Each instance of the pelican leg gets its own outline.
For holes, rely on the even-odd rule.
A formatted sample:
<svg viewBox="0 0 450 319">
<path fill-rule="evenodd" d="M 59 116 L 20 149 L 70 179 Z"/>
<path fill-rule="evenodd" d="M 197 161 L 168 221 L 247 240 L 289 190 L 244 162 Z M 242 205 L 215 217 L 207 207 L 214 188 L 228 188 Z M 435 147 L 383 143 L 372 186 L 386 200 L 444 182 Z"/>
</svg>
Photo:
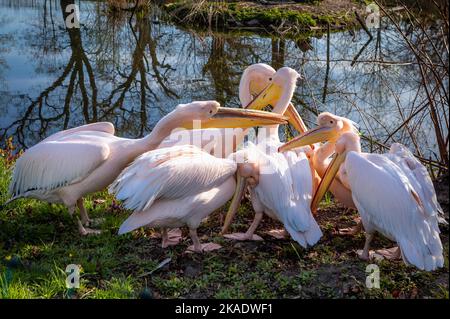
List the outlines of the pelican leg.
<svg viewBox="0 0 450 319">
<path fill-rule="evenodd" d="M 78 216 L 79 215 L 74 214 L 75 212 L 76 206 L 74 205 L 68 207 L 68 210 L 71 217 L 75 217 L 76 224 L 77 224 L 80 235 L 84 236 L 92 234 L 99 234 L 102 232 L 99 230 L 95 230 L 87 228 L 84 227 L 82 222 Z M 80 213 L 81 215 L 81 211 L 80 209 Z M 78 205 L 78 200 L 77 203 Z"/>
<path fill-rule="evenodd" d="M 255 216 L 253 222 L 245 233 L 239 233 L 225 234 L 224 237 L 229 239 L 241 241 L 253 240 L 254 241 L 262 241 L 263 239 L 259 236 L 254 233 L 256 229 L 260 223 L 263 217 L 264 209 L 258 198 L 251 189 L 250 193 L 251 195 L 252 204 L 255 212 Z M 236 208 L 237 210 L 237 205 Z"/>
<path fill-rule="evenodd" d="M 370 244 L 374 236 L 374 233 L 367 233 L 366 231 L 366 238 L 364 247 L 362 252 L 360 254 L 358 251 L 358 255 L 360 259 L 365 260 L 369 260 L 369 252 Z"/>
<path fill-rule="evenodd" d="M 197 230 L 195 229 L 190 228 L 189 230 L 190 236 L 193 242 L 193 251 L 198 252 L 202 252 L 202 246 L 199 239 L 197 234 Z"/>
<path fill-rule="evenodd" d="M 77 206 L 80 212 L 81 221 L 84 226 L 92 226 L 102 224 L 100 223 L 104 222 L 104 218 L 97 218 L 93 219 L 89 218 L 87 211 L 84 205 L 84 201 L 83 198 L 81 198 L 77 200 Z"/>
<path fill-rule="evenodd" d="M 167 228 L 162 228 L 161 234 L 162 240 L 162 248 L 167 248 L 167 247 L 176 245 L 181 241 L 182 237 L 182 233 L 180 229 L 178 228 L 167 231 Z"/>
<path fill-rule="evenodd" d="M 254 233 L 261 221 L 263 216 L 263 212 L 262 211 L 260 212 L 256 212 L 255 215 L 253 222 L 245 233 L 239 233 L 225 234 L 224 237 L 229 239 L 241 241 L 263 241 L 263 238 L 255 234 Z"/>
<path fill-rule="evenodd" d="M 189 229 L 190 236 L 193 242 L 193 245 L 189 246 L 187 250 L 189 252 L 195 252 L 199 253 L 211 251 L 216 250 L 221 248 L 223 246 L 217 245 L 219 244 L 211 243 L 201 244 L 197 234 L 197 230 L 192 228 Z"/>
<path fill-rule="evenodd" d="M 80 212 L 81 222 L 83 225 L 88 226 L 90 222 L 90 219 L 84 206 L 84 202 L 82 198 L 79 198 L 77 201 L 77 206 Z"/>
<path fill-rule="evenodd" d="M 345 236 L 352 236 L 356 235 L 361 232 L 363 228 L 362 221 L 360 217 L 358 217 L 354 220 L 357 224 L 357 225 L 353 227 L 339 229 L 337 232 L 338 235 Z"/>
<path fill-rule="evenodd" d="M 246 232 L 245 235 L 246 240 L 262 240 L 262 238 L 256 235 L 254 235 L 254 233 L 261 221 L 263 217 L 263 213 L 261 210 L 260 212 L 256 212 L 255 215 L 254 219 L 252 223 Z"/>
</svg>

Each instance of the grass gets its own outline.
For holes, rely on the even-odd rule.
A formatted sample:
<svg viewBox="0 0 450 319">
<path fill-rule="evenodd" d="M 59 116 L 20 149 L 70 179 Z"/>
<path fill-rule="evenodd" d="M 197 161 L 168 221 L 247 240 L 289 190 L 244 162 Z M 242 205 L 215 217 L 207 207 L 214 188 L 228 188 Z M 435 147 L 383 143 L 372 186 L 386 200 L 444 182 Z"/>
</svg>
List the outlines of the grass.
<svg viewBox="0 0 450 319">
<path fill-rule="evenodd" d="M 0 209 L 0 298 L 127 298 L 151 297 L 156 298 L 389 298 L 448 298 L 448 227 L 442 232 L 447 262 L 445 268 L 431 273 L 421 271 L 398 262 L 379 262 L 381 278 L 381 289 L 365 289 L 365 271 L 367 264 L 356 257 L 355 250 L 362 248 L 364 241 L 362 234 L 353 238 L 337 237 L 332 233 L 335 228 L 349 226 L 355 213 L 336 205 L 331 200 L 319 210 L 318 220 L 325 235 L 315 247 L 305 250 L 291 240 L 276 240 L 265 234 L 267 230 L 281 226 L 265 217 L 257 232 L 264 238 L 265 242 L 231 242 L 218 235 L 226 207 L 212 214 L 199 230 L 203 242 L 210 240 L 224 245 L 220 251 L 202 255 L 184 253 L 190 242 L 188 235 L 179 245 L 166 249 L 160 248 L 160 239 L 154 238 L 155 230 L 144 229 L 122 236 L 116 235 L 119 226 L 129 213 L 122 210 L 110 195 L 103 191 L 86 199 L 88 211 L 92 217 L 104 217 L 105 221 L 101 226 L 103 234 L 92 237 L 80 237 L 72 220 L 64 207 L 27 199 L 18 200 Z M 7 187 L 14 158 L 6 156 L 7 151 L 0 159 L 0 199 L 2 204 L 8 198 Z M 234 231 L 244 231 L 253 218 L 251 205 L 246 201 L 239 211 L 236 223 L 232 226 Z M 80 288 L 67 289 L 65 284 L 66 276 L 65 269 L 68 264 L 76 264 L 81 266 Z M 373 247 L 380 247 L 393 245 L 387 240 L 377 236 Z M 170 263 L 148 275 L 166 258 L 171 258 Z"/>
<path fill-rule="evenodd" d="M 348 10 L 341 11 L 321 6 L 319 1 L 307 1 L 309 7 L 263 6 L 250 2 L 230 2 L 220 1 L 216 2 L 202 0 L 200 1 L 190 1 L 182 0 L 169 3 L 162 6 L 163 10 L 167 12 L 175 21 L 200 26 L 206 26 L 223 29 L 232 29 L 259 28 L 266 31 L 271 30 L 276 33 L 280 33 L 285 36 L 294 37 L 299 33 L 303 33 L 314 28 L 324 29 L 329 25 L 332 30 L 337 29 L 341 29 L 347 26 L 354 24 L 354 14 L 349 14 Z"/>
</svg>

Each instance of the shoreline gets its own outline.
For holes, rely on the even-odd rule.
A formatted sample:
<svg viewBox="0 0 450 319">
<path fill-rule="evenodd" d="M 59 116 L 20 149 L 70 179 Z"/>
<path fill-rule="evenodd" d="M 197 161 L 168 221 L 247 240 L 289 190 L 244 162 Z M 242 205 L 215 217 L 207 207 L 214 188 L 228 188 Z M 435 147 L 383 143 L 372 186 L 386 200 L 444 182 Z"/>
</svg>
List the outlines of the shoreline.
<svg viewBox="0 0 450 319">
<path fill-rule="evenodd" d="M 233 2 L 220 2 L 202 1 L 198 2 L 188 1 L 177 1 L 161 4 L 160 9 L 168 15 L 169 19 L 178 24 L 195 26 L 224 31 L 240 30 L 294 37 L 307 33 L 322 33 L 327 32 L 328 28 L 332 31 L 340 31 L 355 27 L 361 27 L 358 17 L 366 17 L 365 4 L 358 3 L 350 0 L 341 0 L 334 3 L 329 0 L 325 0 L 318 2 L 307 1 L 300 3 L 281 3 L 265 1 L 257 2 L 253 1 Z"/>
</svg>

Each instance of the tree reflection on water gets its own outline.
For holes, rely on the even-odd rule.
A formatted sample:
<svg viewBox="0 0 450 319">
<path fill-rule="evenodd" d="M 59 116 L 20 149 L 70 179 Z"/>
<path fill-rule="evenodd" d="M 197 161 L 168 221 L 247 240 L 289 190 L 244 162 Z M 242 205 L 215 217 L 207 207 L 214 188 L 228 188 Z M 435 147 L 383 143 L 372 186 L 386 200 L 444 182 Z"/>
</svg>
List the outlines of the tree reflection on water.
<svg viewBox="0 0 450 319">
<path fill-rule="evenodd" d="M 227 106 L 238 107 L 238 87 L 240 76 L 247 65 L 259 62 L 269 63 L 275 68 L 288 65 L 300 72 L 305 78 L 299 85 L 293 100 L 307 124 L 312 126 L 317 112 L 328 111 L 350 118 L 360 124 L 360 130 L 371 141 L 364 146 L 375 152 L 395 141 L 403 142 L 425 158 L 440 159 L 436 136 L 426 105 L 424 87 L 415 58 L 402 39 L 387 19 L 382 19 L 380 29 L 371 31 L 373 37 L 372 41 L 363 30 L 351 30 L 320 36 L 289 39 L 248 34 L 185 30 L 166 22 L 157 9 L 143 12 L 112 10 L 103 2 L 80 1 L 81 28 L 65 28 L 64 21 L 68 14 L 62 9 L 75 2 L 70 0 L 10 1 L 0 0 L 0 83 L 0 141 L 14 135 L 14 141 L 22 147 L 29 147 L 56 131 L 94 121 L 112 121 L 119 135 L 138 137 L 150 131 L 159 118 L 174 108 L 177 104 L 194 100 L 214 99 Z M 414 26 L 405 22 L 402 31 L 418 45 L 422 45 L 424 35 Z M 436 41 L 440 46 L 441 57 L 430 54 L 432 59 L 448 68 L 448 52 L 443 41 Z M 436 95 L 437 117 L 448 117 L 445 97 Z M 448 121 L 443 121 L 444 136 L 448 136 Z M 19 56 L 27 62 L 21 62 L 14 57 Z M 448 85 L 448 72 L 443 80 Z M 430 28 L 439 27 L 431 22 Z M 414 114 L 419 115 L 406 122 Z"/>
</svg>

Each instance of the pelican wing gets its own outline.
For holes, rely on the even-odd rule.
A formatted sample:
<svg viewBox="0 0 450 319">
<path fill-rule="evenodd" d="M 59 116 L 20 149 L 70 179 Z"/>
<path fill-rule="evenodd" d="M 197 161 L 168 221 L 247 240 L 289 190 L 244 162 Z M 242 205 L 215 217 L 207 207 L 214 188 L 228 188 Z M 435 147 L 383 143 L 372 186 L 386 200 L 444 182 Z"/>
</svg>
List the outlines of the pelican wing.
<svg viewBox="0 0 450 319">
<path fill-rule="evenodd" d="M 444 213 L 439 203 L 438 204 L 436 193 L 431 179 L 426 168 L 410 151 L 407 147 L 399 143 L 395 143 L 390 147 L 389 158 L 400 166 L 414 188 L 425 208 L 425 212 L 430 216 L 437 216 L 437 217 L 441 223 L 447 223 L 444 218 Z"/>
<path fill-rule="evenodd" d="M 42 142 L 28 149 L 16 162 L 10 187 L 10 192 L 14 198 L 25 196 L 27 192 L 34 191 L 47 192 L 57 188 L 71 184 L 82 180 L 107 159 L 110 153 L 109 146 L 105 143 L 94 139 L 82 140 L 54 141 Z"/>
<path fill-rule="evenodd" d="M 61 131 L 58 132 L 51 135 L 42 141 L 43 142 L 54 141 L 72 134 L 82 132 L 88 131 L 103 132 L 109 134 L 114 135 L 115 131 L 114 126 L 112 123 L 108 122 L 98 122 L 96 123 L 92 123 L 65 130 Z"/>
<path fill-rule="evenodd" d="M 260 151 L 259 156 L 261 160 L 260 165 L 260 176 L 259 183 L 255 189 L 258 199 L 269 209 L 276 214 L 294 240 L 304 247 L 315 244 L 319 240 L 322 235 L 321 231 L 317 223 L 312 216 L 309 205 L 310 205 L 312 188 L 312 179 L 309 164 L 305 154 L 301 153 L 298 156 L 293 152 L 266 154 Z"/>
<path fill-rule="evenodd" d="M 376 154 L 359 154 L 351 151 L 347 156 L 345 167 L 351 187 L 353 199 L 363 219 L 365 227 L 370 227 L 397 241 L 401 249 L 405 261 L 415 265 L 419 268 L 429 270 L 435 269 L 443 265 L 442 247 L 436 218 L 426 214 L 420 199 L 402 169 L 387 156 Z"/>
<path fill-rule="evenodd" d="M 159 149 L 145 153 L 139 157 L 129 166 L 124 170 L 110 187 L 110 192 L 115 193 L 117 198 L 123 200 L 126 208 L 139 211 L 144 210 L 151 206 L 156 199 L 176 199 L 200 193 L 222 184 L 225 180 L 234 174 L 236 170 L 236 163 L 229 159 L 217 158 L 191 145 L 183 145 L 174 147 Z"/>
<path fill-rule="evenodd" d="M 323 235 L 318 224 L 314 218 L 310 209 L 311 199 L 312 201 L 313 184 L 310 165 L 306 154 L 302 152 L 285 152 L 284 154 L 288 162 L 289 170 L 292 176 L 293 190 L 293 194 L 294 198 L 292 199 L 295 204 L 296 210 L 288 212 L 291 214 L 287 216 L 289 221 L 285 226 L 288 231 L 295 240 L 300 243 L 304 240 L 305 244 L 304 247 L 311 246 L 317 243 Z M 297 220 L 306 221 L 307 229 L 303 229 L 299 226 L 293 227 L 290 225 L 297 225 Z"/>
</svg>

